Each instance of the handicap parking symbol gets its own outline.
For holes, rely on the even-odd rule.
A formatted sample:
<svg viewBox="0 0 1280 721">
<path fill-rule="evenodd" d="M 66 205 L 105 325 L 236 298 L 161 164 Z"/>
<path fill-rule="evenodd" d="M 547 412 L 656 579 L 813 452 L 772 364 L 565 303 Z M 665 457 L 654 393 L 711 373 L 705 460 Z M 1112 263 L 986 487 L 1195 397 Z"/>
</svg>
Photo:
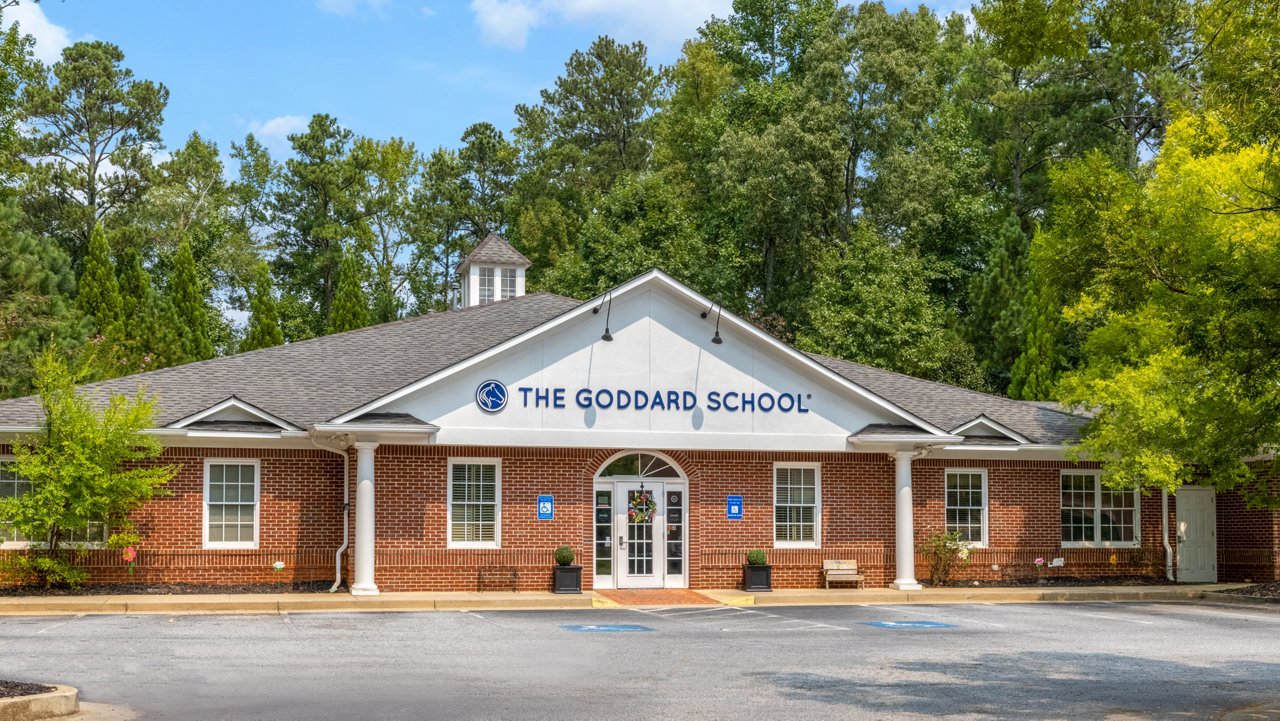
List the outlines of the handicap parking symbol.
<svg viewBox="0 0 1280 721">
<path fill-rule="evenodd" d="M 554 498 L 550 495 L 540 495 L 538 499 L 537 507 L 538 511 L 538 520 L 554 520 Z"/>
<path fill-rule="evenodd" d="M 948 628 L 954 628 L 954 624 L 949 624 L 933 621 L 917 620 L 919 621 L 880 621 L 862 622 L 866 625 L 880 628 L 901 629 L 925 629 Z"/>
</svg>

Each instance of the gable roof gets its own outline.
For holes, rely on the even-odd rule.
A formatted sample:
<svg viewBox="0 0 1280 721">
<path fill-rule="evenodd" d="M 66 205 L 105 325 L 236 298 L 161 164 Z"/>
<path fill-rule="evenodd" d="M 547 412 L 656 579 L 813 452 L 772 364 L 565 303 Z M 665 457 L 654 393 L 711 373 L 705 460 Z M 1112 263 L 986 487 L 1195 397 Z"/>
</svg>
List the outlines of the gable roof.
<svg viewBox="0 0 1280 721">
<path fill-rule="evenodd" d="M 157 398 L 157 426 L 167 426 L 200 414 L 232 397 L 276 420 L 302 429 L 348 416 L 370 420 L 385 399 L 406 393 L 431 378 L 449 375 L 457 366 L 492 355 L 534 333 L 568 321 L 596 304 L 541 292 L 496 303 L 422 315 L 362 329 L 91 384 L 84 388 L 110 394 L 132 394 L 143 387 Z M 1034 444 L 1058 445 L 1076 440 L 1087 418 L 1064 412 L 1051 403 L 1016 401 L 816 354 L 803 354 L 727 313 L 724 322 L 737 324 L 802 361 L 810 362 L 852 386 L 859 393 L 917 424 L 899 429 L 923 433 L 952 432 L 982 415 L 1024 437 Z M 0 401 L 0 430 L 37 426 L 42 414 L 36 397 Z M 618 287 L 614 294 L 656 279 L 700 299 L 695 292 L 655 270 Z M 414 426 L 410 419 L 378 415 L 380 422 Z"/>
<path fill-rule="evenodd" d="M 496 303 L 417 316 L 352 331 L 139 374 L 86 385 L 85 390 L 131 395 L 143 387 L 157 398 L 157 426 L 165 426 L 197 414 L 233 396 L 300 428 L 307 428 L 391 392 L 404 385 L 455 364 L 578 306 L 581 301 L 541 292 Z M 0 401 L 0 427 L 30 427 L 38 425 L 43 415 L 36 396 Z"/>
<path fill-rule="evenodd" d="M 531 261 L 518 251 L 507 241 L 495 233 L 490 233 L 480 241 L 462 263 L 461 268 L 465 268 L 474 263 L 478 263 L 527 267 L 532 265 Z"/>
</svg>

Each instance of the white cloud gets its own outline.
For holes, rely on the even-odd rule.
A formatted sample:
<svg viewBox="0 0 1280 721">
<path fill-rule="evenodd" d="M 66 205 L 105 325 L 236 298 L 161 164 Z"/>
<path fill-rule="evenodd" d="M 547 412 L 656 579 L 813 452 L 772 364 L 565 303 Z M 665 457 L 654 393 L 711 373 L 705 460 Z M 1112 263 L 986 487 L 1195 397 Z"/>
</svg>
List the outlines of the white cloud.
<svg viewBox="0 0 1280 721">
<path fill-rule="evenodd" d="M 324 12 L 341 16 L 350 16 L 361 14 L 363 10 L 367 9 L 376 15 L 384 17 L 391 0 L 316 0 L 317 7 Z"/>
<path fill-rule="evenodd" d="M 530 29 L 543 24 L 573 24 L 594 26 L 624 42 L 639 40 L 660 51 L 668 51 L 679 47 L 680 43 L 693 36 L 697 28 L 713 15 L 724 17 L 732 11 L 732 0 L 472 0 L 471 5 L 484 42 L 517 50 L 525 47 Z"/>
<path fill-rule="evenodd" d="M 68 30 L 48 20 L 40 6 L 29 0 L 24 0 L 15 6 L 4 10 L 4 25 L 6 29 L 13 22 L 17 22 L 22 33 L 35 37 L 34 55 L 37 59 L 46 64 L 52 64 L 60 59 L 62 50 L 72 43 Z"/>
<path fill-rule="evenodd" d="M 294 115 L 282 115 L 264 121 L 258 120 L 252 120 L 245 123 L 246 128 L 275 155 L 289 152 L 291 148 L 287 135 L 303 132 L 307 129 L 309 121 L 306 117 Z"/>
<path fill-rule="evenodd" d="M 543 20 L 539 8 L 522 0 L 472 0 L 471 4 L 482 39 L 486 44 L 495 45 L 513 50 L 522 49 L 526 44 L 529 31 Z"/>
</svg>

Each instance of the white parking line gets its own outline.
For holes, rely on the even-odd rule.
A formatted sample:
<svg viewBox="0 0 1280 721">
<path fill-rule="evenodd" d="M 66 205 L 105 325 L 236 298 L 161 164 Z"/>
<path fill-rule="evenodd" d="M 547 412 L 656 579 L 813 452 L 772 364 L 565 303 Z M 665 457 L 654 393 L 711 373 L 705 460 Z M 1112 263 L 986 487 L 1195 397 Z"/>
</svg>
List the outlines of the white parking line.
<svg viewBox="0 0 1280 721">
<path fill-rule="evenodd" d="M 938 613 L 929 613 L 918 611 L 887 606 L 883 606 L 882 608 L 909 614 L 914 614 L 932 618 L 945 618 Z M 977 624 L 1003 628 L 1007 626 L 1001 624 L 974 619 L 946 616 L 946 620 L 954 620 Z"/>
<path fill-rule="evenodd" d="M 84 612 L 76 615 L 73 618 L 50 625 L 36 632 L 34 635 L 40 635 L 52 630 L 59 628 L 68 624 L 75 619 L 83 618 L 85 616 Z"/>
<path fill-rule="evenodd" d="M 1060 612 L 1069 615 L 1123 621 L 1147 625 L 1154 625 L 1155 621 L 1148 621 L 1118 616 L 1103 614 L 1093 614 L 1065 611 Z"/>
<path fill-rule="evenodd" d="M 1176 606 L 1168 606 L 1167 610 L 1179 612 L 1198 613 L 1267 621 L 1274 623 L 1280 623 L 1280 615 L 1272 616 L 1238 613 L 1222 610 L 1212 610 L 1197 606 L 1188 606 L 1178 605 Z M 1161 607 L 1160 610 L 1165 611 L 1166 607 Z"/>
</svg>

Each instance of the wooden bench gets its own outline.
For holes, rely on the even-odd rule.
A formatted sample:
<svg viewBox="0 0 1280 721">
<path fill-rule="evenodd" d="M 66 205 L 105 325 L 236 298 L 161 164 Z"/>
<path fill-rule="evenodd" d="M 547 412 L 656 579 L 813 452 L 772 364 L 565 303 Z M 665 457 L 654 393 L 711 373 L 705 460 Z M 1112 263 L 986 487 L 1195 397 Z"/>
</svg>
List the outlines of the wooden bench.
<svg viewBox="0 0 1280 721">
<path fill-rule="evenodd" d="M 858 572 L 857 560 L 823 560 L 822 572 L 825 588 L 829 589 L 831 581 L 855 583 L 855 588 L 860 586 L 866 577 Z"/>
</svg>

